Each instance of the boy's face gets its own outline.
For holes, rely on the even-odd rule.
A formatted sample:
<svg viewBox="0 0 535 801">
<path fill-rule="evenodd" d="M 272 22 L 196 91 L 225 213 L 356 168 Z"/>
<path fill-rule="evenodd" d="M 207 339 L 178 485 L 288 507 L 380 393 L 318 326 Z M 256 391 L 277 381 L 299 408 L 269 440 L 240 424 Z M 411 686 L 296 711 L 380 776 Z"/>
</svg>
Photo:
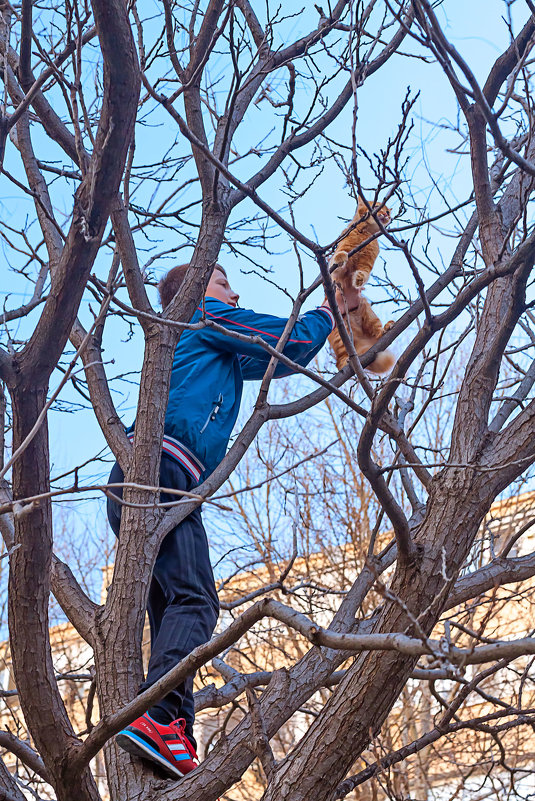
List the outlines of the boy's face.
<svg viewBox="0 0 535 801">
<path fill-rule="evenodd" d="M 206 292 L 206 297 L 211 297 L 221 301 L 229 305 L 236 307 L 239 297 L 239 295 L 232 289 L 224 272 L 216 266 L 209 281 Z"/>
</svg>

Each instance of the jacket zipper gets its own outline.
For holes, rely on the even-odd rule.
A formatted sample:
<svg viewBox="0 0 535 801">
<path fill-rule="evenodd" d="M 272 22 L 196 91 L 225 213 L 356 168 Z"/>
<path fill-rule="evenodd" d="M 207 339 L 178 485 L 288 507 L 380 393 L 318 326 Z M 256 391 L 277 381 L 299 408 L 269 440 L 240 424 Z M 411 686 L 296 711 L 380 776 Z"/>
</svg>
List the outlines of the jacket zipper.
<svg viewBox="0 0 535 801">
<path fill-rule="evenodd" d="M 218 399 L 214 403 L 213 409 L 212 409 L 203 426 L 200 430 L 200 433 L 203 433 L 211 421 L 215 420 L 216 416 L 220 409 L 222 405 L 223 401 L 223 395 L 220 393 Z"/>
</svg>

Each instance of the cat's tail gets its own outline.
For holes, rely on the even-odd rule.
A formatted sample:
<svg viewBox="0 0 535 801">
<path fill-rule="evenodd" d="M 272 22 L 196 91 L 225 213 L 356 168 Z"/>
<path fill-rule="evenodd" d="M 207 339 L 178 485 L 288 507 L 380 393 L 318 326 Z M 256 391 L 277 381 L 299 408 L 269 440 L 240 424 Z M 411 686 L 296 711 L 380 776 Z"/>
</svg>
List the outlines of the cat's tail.
<svg viewBox="0 0 535 801">
<path fill-rule="evenodd" d="M 376 359 L 371 364 L 366 367 L 368 371 L 379 374 L 389 372 L 395 364 L 396 359 L 393 353 L 387 350 L 378 352 Z"/>
</svg>

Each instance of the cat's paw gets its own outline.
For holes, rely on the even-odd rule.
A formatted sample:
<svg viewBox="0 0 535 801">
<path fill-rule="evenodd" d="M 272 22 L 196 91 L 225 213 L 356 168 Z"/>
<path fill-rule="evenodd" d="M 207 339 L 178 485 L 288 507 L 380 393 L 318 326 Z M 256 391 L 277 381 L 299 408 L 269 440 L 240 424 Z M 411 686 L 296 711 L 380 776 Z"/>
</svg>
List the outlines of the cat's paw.
<svg viewBox="0 0 535 801">
<path fill-rule="evenodd" d="M 347 251 L 337 251 L 334 255 L 332 259 L 331 266 L 338 268 L 345 266 L 348 260 L 348 255 Z"/>
<path fill-rule="evenodd" d="M 385 333 L 391 329 L 394 326 L 395 322 L 396 321 L 390 320 L 384 325 L 383 329 L 383 333 Z"/>
<path fill-rule="evenodd" d="M 382 335 L 384 331 L 382 324 L 379 322 L 373 323 L 369 326 L 369 333 L 375 340 L 379 339 Z"/>
<path fill-rule="evenodd" d="M 365 271 L 361 270 L 357 270 L 353 276 L 353 285 L 358 288 L 364 285 L 368 279 L 368 275 Z"/>
</svg>

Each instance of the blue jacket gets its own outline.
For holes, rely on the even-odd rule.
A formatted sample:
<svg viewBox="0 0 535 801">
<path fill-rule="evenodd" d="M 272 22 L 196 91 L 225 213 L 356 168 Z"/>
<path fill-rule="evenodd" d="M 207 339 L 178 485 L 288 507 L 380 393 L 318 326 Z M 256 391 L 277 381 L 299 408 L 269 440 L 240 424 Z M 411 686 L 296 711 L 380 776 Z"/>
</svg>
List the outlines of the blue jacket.
<svg viewBox="0 0 535 801">
<path fill-rule="evenodd" d="M 196 480 L 202 480 L 213 471 L 225 455 L 231 433 L 238 415 L 244 380 L 254 380 L 263 378 L 270 356 L 260 345 L 243 342 L 207 327 L 196 330 L 185 330 L 175 351 L 165 423 L 164 452 L 175 457 L 186 467 Z M 231 306 L 213 298 L 205 298 L 205 317 L 232 331 L 259 336 L 275 348 L 287 322 L 286 319 Z M 295 324 L 283 353 L 301 366 L 307 365 L 319 351 L 335 325 L 331 310 L 323 306 L 302 315 Z M 275 377 L 280 378 L 294 372 L 280 362 L 276 368 Z M 190 322 L 197 322 L 203 318 L 200 306 Z"/>
</svg>

